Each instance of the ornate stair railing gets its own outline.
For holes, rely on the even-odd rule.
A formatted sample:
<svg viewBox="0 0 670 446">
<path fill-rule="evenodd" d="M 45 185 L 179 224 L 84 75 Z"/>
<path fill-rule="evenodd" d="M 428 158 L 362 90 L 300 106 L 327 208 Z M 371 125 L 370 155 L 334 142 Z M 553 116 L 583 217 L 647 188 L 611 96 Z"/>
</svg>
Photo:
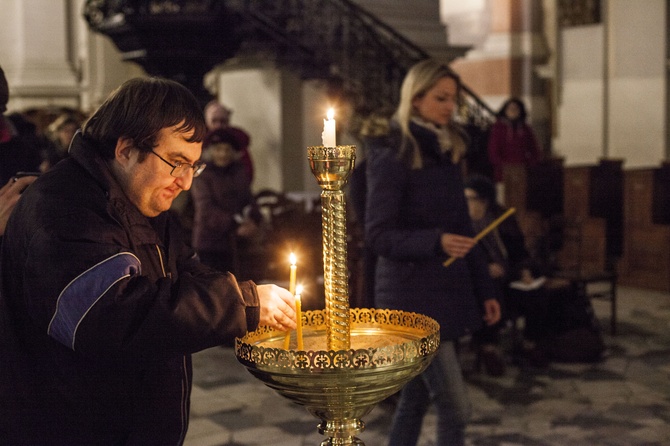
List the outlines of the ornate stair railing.
<svg viewBox="0 0 670 446">
<path fill-rule="evenodd" d="M 87 0 L 84 14 L 92 29 L 110 36 L 128 60 L 139 62 L 150 74 L 165 75 L 180 80 L 202 94 L 202 77 L 215 65 L 233 56 L 260 55 L 273 59 L 278 66 L 297 71 L 303 79 L 320 79 L 327 81 L 334 96 L 345 96 L 353 107 L 355 114 L 364 115 L 382 110 L 390 110 L 396 105 L 403 76 L 413 64 L 428 57 L 427 53 L 374 16 L 349 0 Z M 494 112 L 465 85 L 463 89 L 464 102 L 460 120 L 484 126 L 493 120 Z"/>
<path fill-rule="evenodd" d="M 378 110 L 388 110 L 397 104 L 401 83 L 407 71 L 414 63 L 429 57 L 425 51 L 365 10 L 349 0 L 229 0 L 227 4 L 229 8 L 239 14 L 243 20 L 253 28 L 246 31 L 248 38 L 243 38 L 243 46 L 253 41 L 253 47 L 264 46 L 260 42 L 269 40 L 276 43 L 275 54 L 277 64 L 301 69 L 301 75 L 306 78 L 322 78 L 337 86 L 352 101 L 356 112 L 362 114 Z M 463 90 L 464 102 L 461 119 L 465 121 L 485 125 L 492 121 L 495 113 L 465 84 Z"/>
</svg>

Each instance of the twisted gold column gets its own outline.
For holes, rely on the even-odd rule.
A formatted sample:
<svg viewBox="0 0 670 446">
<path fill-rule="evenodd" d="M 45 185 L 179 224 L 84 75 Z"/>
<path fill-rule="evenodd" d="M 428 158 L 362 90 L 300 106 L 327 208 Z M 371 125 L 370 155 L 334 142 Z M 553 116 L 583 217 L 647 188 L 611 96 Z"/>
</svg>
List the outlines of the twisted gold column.
<svg viewBox="0 0 670 446">
<path fill-rule="evenodd" d="M 327 322 L 327 345 L 329 350 L 348 350 L 350 346 L 350 333 L 348 283 L 346 225 L 346 201 L 342 190 L 354 166 L 356 146 L 344 146 L 330 147 L 316 146 L 308 148 L 308 156 L 311 169 L 321 188 L 324 280 Z"/>
</svg>

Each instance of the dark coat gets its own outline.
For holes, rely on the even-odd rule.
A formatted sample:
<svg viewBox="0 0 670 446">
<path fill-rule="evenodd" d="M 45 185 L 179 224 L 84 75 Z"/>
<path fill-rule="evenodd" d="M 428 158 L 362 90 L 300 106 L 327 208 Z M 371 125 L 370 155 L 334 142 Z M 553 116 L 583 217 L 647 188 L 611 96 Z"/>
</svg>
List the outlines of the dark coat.
<svg viewBox="0 0 670 446">
<path fill-rule="evenodd" d="M 194 207 L 193 236 L 193 246 L 197 251 L 219 252 L 228 252 L 232 250 L 231 243 L 239 223 L 236 219 L 242 216 L 245 207 L 249 206 L 247 212 L 251 213 L 250 217 L 258 222 L 261 216 L 255 207 L 249 179 L 244 166 L 241 162 L 235 162 L 225 167 L 219 167 L 212 164 L 207 167 L 200 176 L 193 181 L 191 191 Z"/>
<path fill-rule="evenodd" d="M 187 429 L 192 372 L 190 354 L 228 341 L 256 328 L 259 320 L 258 297 L 253 283 L 237 283 L 233 276 L 214 272 L 200 264 L 181 239 L 181 230 L 168 212 L 154 218 L 145 218 L 125 196 L 103 160 L 76 135 L 70 156 L 41 177 L 24 193 L 9 222 L 2 248 L 2 283 L 0 307 L 0 444 L 182 444 Z"/>
<path fill-rule="evenodd" d="M 18 171 L 35 172 L 39 171 L 41 159 L 38 149 L 29 143 L 33 142 L 28 138 L 15 134 L 15 130 L 10 122 L 4 116 L 0 115 L 0 187 L 4 186 Z"/>
<path fill-rule="evenodd" d="M 531 264 L 530 257 L 526 248 L 524 236 L 515 215 L 511 215 L 501 223 L 498 227 L 483 238 L 479 242 L 486 254 L 487 261 L 490 263 L 501 263 L 506 272 L 506 276 L 503 282 L 505 287 L 512 281 L 520 279 L 520 270 L 523 268 L 529 268 Z M 487 222 L 495 220 L 508 210 L 500 206 L 495 206 Z M 504 252 L 499 248 L 496 238 L 498 237 L 504 248 Z"/>
<path fill-rule="evenodd" d="M 464 194 L 461 167 L 451 161 L 450 155 L 441 155 L 435 134 L 412 123 L 411 130 L 420 144 L 424 165 L 421 169 L 410 169 L 407 163 L 398 157 L 400 142 L 399 132 L 392 131 L 388 136 L 369 141 L 366 210 L 366 242 L 378 256 L 375 280 L 375 307 L 417 312 L 432 317 L 440 324 L 441 339 L 451 340 L 480 329 L 482 322 L 482 300 L 498 297 L 489 276 L 483 250 L 477 245 L 465 258 L 456 261 L 446 268 L 442 264 L 449 257 L 441 250 L 440 235 L 446 232 L 474 236 Z"/>
</svg>

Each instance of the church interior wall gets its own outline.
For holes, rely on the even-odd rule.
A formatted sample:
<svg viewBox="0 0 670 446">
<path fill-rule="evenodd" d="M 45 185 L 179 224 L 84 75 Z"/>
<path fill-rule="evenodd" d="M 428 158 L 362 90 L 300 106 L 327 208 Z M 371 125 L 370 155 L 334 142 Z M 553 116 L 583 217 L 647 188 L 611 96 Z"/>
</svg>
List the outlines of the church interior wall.
<svg viewBox="0 0 670 446">
<path fill-rule="evenodd" d="M 645 0 L 644 5 L 624 0 L 607 0 L 608 9 L 607 36 L 603 25 L 558 29 L 554 71 L 542 75 L 551 81 L 556 92 L 550 113 L 554 118 L 551 143 L 553 152 L 564 157 L 566 165 L 593 162 L 604 156 L 624 158 L 626 167 L 658 164 L 666 157 L 666 75 L 665 44 L 667 0 Z M 6 71 L 11 90 L 10 111 L 39 106 L 78 106 L 87 112 L 95 108 L 111 90 L 127 79 L 145 74 L 137 64 L 125 62 L 108 38 L 90 32 L 81 15 L 84 0 L 6 0 L 4 13 L 11 17 L 0 30 L 0 63 Z M 285 74 L 263 69 L 263 73 L 222 73 L 218 85 L 229 90 L 236 112 L 233 121 L 243 127 L 251 127 L 255 141 L 252 150 L 257 151 L 259 174 L 255 188 L 266 187 L 311 187 L 312 180 L 303 171 L 297 181 L 286 179 L 286 173 L 275 165 L 294 156 L 283 152 L 299 145 L 303 148 L 319 140 L 322 108 L 325 99 L 318 85 L 289 85 L 281 80 Z M 301 127 L 303 132 L 286 143 L 288 124 Z M 604 83 L 603 41 L 607 41 L 608 77 Z M 495 18 L 481 19 L 481 10 L 467 12 L 479 15 L 480 25 L 491 27 Z M 530 99 L 531 123 L 541 108 L 536 107 L 536 97 Z M 478 3 L 484 8 L 490 8 L 503 0 Z M 543 8 L 555 8 L 556 2 L 543 1 Z M 289 89 L 299 93 L 300 102 L 291 96 Z M 495 107 L 502 97 L 491 95 Z M 452 32 L 459 27 L 455 25 L 447 33 L 457 41 Z M 544 12 L 546 17 L 555 16 L 555 11 Z M 303 105 L 297 108 L 288 98 Z M 285 111 L 292 112 L 292 116 L 282 117 Z M 602 133 L 607 125 L 607 137 Z"/>
</svg>

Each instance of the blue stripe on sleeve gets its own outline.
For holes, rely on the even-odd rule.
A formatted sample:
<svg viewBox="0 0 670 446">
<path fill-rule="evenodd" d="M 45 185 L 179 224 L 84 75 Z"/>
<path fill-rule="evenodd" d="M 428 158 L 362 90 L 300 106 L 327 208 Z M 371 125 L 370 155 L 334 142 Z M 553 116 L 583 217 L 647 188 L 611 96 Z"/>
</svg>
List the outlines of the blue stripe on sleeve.
<svg viewBox="0 0 670 446">
<path fill-rule="evenodd" d="M 135 255 L 124 251 L 108 258 L 85 271 L 70 282 L 62 291 L 57 301 L 55 313 L 50 323 L 47 331 L 50 336 L 74 351 L 76 331 L 80 323 L 90 309 L 106 291 L 119 281 L 123 279 L 141 272 L 141 263 Z"/>
</svg>

